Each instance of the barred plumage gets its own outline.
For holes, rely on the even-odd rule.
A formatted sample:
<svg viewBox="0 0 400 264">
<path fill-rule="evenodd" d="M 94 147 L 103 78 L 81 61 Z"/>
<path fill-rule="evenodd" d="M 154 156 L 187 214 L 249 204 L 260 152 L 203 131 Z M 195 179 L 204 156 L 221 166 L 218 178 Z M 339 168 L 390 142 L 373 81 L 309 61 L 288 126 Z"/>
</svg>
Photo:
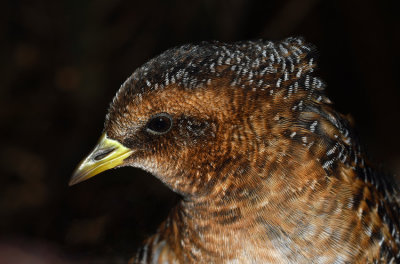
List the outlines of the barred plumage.
<svg viewBox="0 0 400 264">
<path fill-rule="evenodd" d="M 369 165 L 347 118 L 336 112 L 324 92 L 325 85 L 315 74 L 315 49 L 300 38 L 289 38 L 280 42 L 250 41 L 227 44 L 216 42 L 204 42 L 197 45 L 187 45 L 169 50 L 151 60 L 135 71 L 122 86 L 111 104 L 105 123 L 105 135 L 99 145 L 79 167 L 71 182 L 76 183 L 112 166 L 96 165 L 98 161 L 111 162 L 113 166 L 132 166 L 142 168 L 152 173 L 183 198 L 155 234 L 147 240 L 132 262 L 137 263 L 396 263 L 400 261 L 399 219 L 400 215 L 398 189 L 390 179 Z M 114 155 L 115 149 L 122 149 L 122 154 Z"/>
</svg>

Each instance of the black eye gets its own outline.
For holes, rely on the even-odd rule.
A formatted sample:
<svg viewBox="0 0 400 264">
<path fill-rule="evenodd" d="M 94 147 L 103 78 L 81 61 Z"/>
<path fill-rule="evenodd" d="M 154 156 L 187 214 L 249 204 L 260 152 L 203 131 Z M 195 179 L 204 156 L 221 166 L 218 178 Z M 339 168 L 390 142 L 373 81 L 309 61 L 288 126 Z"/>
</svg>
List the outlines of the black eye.
<svg viewBox="0 0 400 264">
<path fill-rule="evenodd" d="M 152 117 L 148 122 L 146 127 L 146 131 L 151 133 L 154 134 L 159 135 L 167 133 L 171 128 L 172 126 L 172 118 L 169 114 L 165 113 L 161 113 Z"/>
</svg>

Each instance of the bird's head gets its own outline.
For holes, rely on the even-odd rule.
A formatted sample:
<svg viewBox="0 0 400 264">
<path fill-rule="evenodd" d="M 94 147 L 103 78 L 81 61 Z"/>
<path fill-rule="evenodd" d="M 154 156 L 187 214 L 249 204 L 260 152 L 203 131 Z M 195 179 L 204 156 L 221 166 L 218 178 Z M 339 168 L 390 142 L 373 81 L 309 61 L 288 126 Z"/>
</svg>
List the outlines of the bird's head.
<svg viewBox="0 0 400 264">
<path fill-rule="evenodd" d="M 153 174 L 175 191 L 182 194 L 192 194 L 200 192 L 206 185 L 216 183 L 215 170 L 222 169 L 223 163 L 228 161 L 237 150 L 232 149 L 232 137 L 233 130 L 240 129 L 235 119 L 238 115 L 232 105 L 233 91 L 216 87 L 206 86 L 195 89 L 183 89 L 176 83 L 157 89 L 149 87 L 143 91 L 133 76 L 123 86 L 111 104 L 106 120 L 103 133 L 98 143 L 94 149 L 81 163 L 76 170 L 71 180 L 71 185 L 87 179 L 105 170 L 116 167 L 129 166 L 141 168 Z M 229 153 L 228 157 L 224 156 Z"/>
<path fill-rule="evenodd" d="M 319 105 L 326 99 L 321 92 L 323 86 L 319 80 L 309 75 L 315 66 L 309 47 L 300 39 L 291 38 L 279 43 L 257 41 L 223 44 L 218 42 L 187 45 L 169 50 L 151 60 L 135 71 L 121 87 L 111 104 L 106 118 L 104 132 L 99 142 L 92 152 L 81 162 L 70 181 L 71 185 L 87 179 L 105 170 L 116 167 L 129 166 L 141 168 L 153 174 L 175 191 L 184 195 L 197 195 L 215 189 L 217 185 L 225 191 L 233 184 L 227 182 L 228 175 L 243 174 L 251 168 L 265 169 L 266 165 L 270 164 L 270 170 L 277 169 L 272 162 L 282 164 L 282 158 L 286 155 L 291 155 L 290 141 L 299 141 L 299 145 L 305 145 L 311 142 L 311 138 L 305 140 L 303 136 L 320 125 L 314 123 L 318 116 Z"/>
</svg>

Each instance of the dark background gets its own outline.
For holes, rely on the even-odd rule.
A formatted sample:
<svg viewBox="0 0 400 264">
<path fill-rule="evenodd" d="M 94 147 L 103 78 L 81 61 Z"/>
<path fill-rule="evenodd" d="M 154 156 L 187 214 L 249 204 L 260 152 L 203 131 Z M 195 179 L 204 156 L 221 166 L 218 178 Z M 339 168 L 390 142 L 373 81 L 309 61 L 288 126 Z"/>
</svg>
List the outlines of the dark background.
<svg viewBox="0 0 400 264">
<path fill-rule="evenodd" d="M 139 65 L 168 48 L 185 43 L 206 40 L 232 41 L 260 38 L 274 40 L 299 34 L 317 46 L 320 54 L 318 72 L 328 84 L 327 92 L 341 113 L 351 113 L 355 120 L 361 138 L 372 159 L 392 173 L 400 173 L 399 116 L 400 112 L 399 69 L 399 15 L 393 1 L 260 0 L 256 1 L 243 0 L 231 1 L 222 0 L 186 1 L 151 0 L 139 1 L 120 0 L 116 1 L 49 0 L 45 1 L 10 1 L 2 3 L 0 9 L 0 116 L 1 120 L 0 177 L 0 263 L 53 263 L 78 262 L 117 263 L 132 255 L 137 245 L 148 235 L 154 231 L 176 201 L 176 196 L 152 176 L 136 169 L 126 168 L 105 172 L 93 179 L 70 188 L 67 183 L 75 166 L 92 148 L 100 135 L 108 105 L 120 85 Z"/>
</svg>

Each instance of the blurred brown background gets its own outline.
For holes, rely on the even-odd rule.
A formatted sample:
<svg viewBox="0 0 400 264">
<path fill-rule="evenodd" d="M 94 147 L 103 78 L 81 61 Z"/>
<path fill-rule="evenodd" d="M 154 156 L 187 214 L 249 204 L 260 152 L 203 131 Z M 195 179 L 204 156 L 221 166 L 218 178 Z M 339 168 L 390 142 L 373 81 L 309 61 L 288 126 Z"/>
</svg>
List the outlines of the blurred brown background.
<svg viewBox="0 0 400 264">
<path fill-rule="evenodd" d="M 14 1 L 2 2 L 0 10 L 0 104 L 1 132 L 0 165 L 0 263 L 62 263 L 62 260 L 102 263 L 118 263 L 133 254 L 135 248 L 146 236 L 154 231 L 176 201 L 176 196 L 153 177 L 139 170 L 127 168 L 105 172 L 94 179 L 70 188 L 67 184 L 74 167 L 92 148 L 100 135 L 108 105 L 120 85 L 138 66 L 167 48 L 189 42 L 214 39 L 224 41 L 255 39 L 281 39 L 288 36 L 301 35 L 319 48 L 319 73 L 328 84 L 327 93 L 342 113 L 351 113 L 355 119 L 361 139 L 373 160 L 393 173 L 400 174 L 400 132 L 399 49 L 399 16 L 393 1 L 340 0 L 336 1 L 308 0 L 198 0 L 194 1 L 176 0 L 117 1 L 46 0 L 42 1 Z"/>
</svg>

